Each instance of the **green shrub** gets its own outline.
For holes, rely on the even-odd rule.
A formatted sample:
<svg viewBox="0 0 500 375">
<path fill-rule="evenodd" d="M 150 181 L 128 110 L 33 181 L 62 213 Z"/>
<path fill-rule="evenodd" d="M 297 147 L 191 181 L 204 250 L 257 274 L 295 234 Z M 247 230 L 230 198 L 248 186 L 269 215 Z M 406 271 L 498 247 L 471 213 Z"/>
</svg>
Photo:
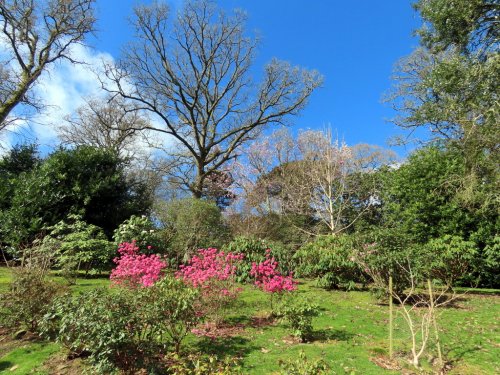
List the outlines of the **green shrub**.
<svg viewBox="0 0 500 375">
<path fill-rule="evenodd" d="M 190 354 L 184 357 L 180 356 L 174 352 L 167 355 L 167 360 L 169 363 L 167 374 L 178 375 L 211 375 L 215 374 L 220 375 L 239 375 L 243 374 L 237 360 L 233 358 L 229 358 L 219 359 L 217 356 L 204 354 Z"/>
<path fill-rule="evenodd" d="M 287 298 L 282 298 L 275 314 L 289 323 L 292 329 L 292 333 L 295 337 L 299 338 L 301 342 L 306 342 L 312 339 L 313 330 L 312 323 L 313 318 L 319 315 L 319 306 L 307 300 L 292 295 Z"/>
<path fill-rule="evenodd" d="M 281 375 L 325 375 L 330 373 L 329 371 L 330 369 L 326 362 L 322 360 L 317 360 L 311 361 L 308 359 L 303 351 L 300 351 L 298 359 L 285 361 L 280 360 L 279 363 L 281 369 L 279 373 Z"/>
<path fill-rule="evenodd" d="M 389 276 L 393 276 L 393 292 L 400 295 L 413 281 L 423 281 L 427 276 L 428 269 L 426 256 L 421 246 L 415 245 L 410 237 L 403 232 L 398 228 L 381 228 L 368 233 L 362 240 L 362 244 L 355 249 L 355 257 L 356 261 L 371 278 L 373 282 L 371 286 L 371 291 L 379 298 L 386 296 L 388 292 Z"/>
<path fill-rule="evenodd" d="M 45 227 L 54 225 L 67 217 L 69 213 L 82 214 L 84 222 L 101 227 L 105 234 L 110 237 L 119 224 L 132 215 L 147 212 L 152 203 L 150 193 L 144 183 L 125 173 L 126 164 L 113 151 L 89 146 L 80 146 L 70 150 L 58 149 L 44 159 L 37 167 L 18 175 L 10 200 L 10 208 L 5 211 L 0 232 L 3 242 L 9 245 L 16 246 L 21 243 L 31 243 Z"/>
<path fill-rule="evenodd" d="M 224 221 L 220 210 L 215 203 L 193 198 L 189 198 L 166 202 L 158 203 L 155 210 L 155 215 L 161 226 L 161 237 L 168 247 L 170 252 L 169 257 L 174 258 L 177 263 L 187 261 L 199 248 L 220 248 L 227 243 L 230 237 L 228 228 Z"/>
<path fill-rule="evenodd" d="M 488 285 L 495 288 L 500 288 L 500 236 L 496 234 L 485 247 L 483 253 L 480 264 L 478 273 L 479 275 L 478 277 L 483 285 Z"/>
<path fill-rule="evenodd" d="M 259 263 L 263 262 L 266 258 L 266 249 L 272 249 L 272 255 L 278 263 L 278 271 L 282 274 L 288 275 L 289 273 L 294 271 L 295 265 L 293 258 L 293 252 L 287 247 L 281 243 L 275 241 L 271 241 L 245 236 L 239 236 L 225 246 L 223 250 L 227 252 L 240 253 L 245 255 L 244 261 L 238 266 L 237 273 L 237 282 L 248 282 L 254 279 L 250 274 L 252 262 Z"/>
<path fill-rule="evenodd" d="M 308 243 L 299 249 L 295 255 L 295 259 L 298 263 L 297 270 L 297 276 L 317 278 L 320 286 L 327 288 L 343 288 L 349 290 L 354 288 L 356 283 L 366 283 L 366 276 L 353 258 L 354 253 L 353 248 L 355 245 L 353 237 L 345 235 L 337 236 L 319 236 L 315 241 Z"/>
<path fill-rule="evenodd" d="M 161 239 L 158 230 L 150 219 L 145 216 L 137 216 L 133 215 L 122 223 L 114 232 L 113 239 L 116 246 L 124 242 L 128 242 L 130 243 L 134 240 L 136 241 L 136 245 L 140 248 L 142 253 L 164 253 L 166 249 L 165 245 Z"/>
<path fill-rule="evenodd" d="M 34 332 L 38 331 L 39 324 L 43 317 L 47 312 L 54 298 L 64 289 L 62 286 L 47 280 L 45 271 L 38 268 L 25 268 L 13 269 L 13 277 L 8 291 L 0 296 L 0 300 L 2 304 L 1 315 L 1 320 L 3 324 L 12 327 L 22 327 Z"/>
<path fill-rule="evenodd" d="M 199 309 L 199 295 L 198 290 L 189 287 L 182 281 L 168 275 L 151 287 L 144 288 L 138 291 L 137 299 L 138 313 L 142 322 L 147 324 L 153 331 L 155 335 L 160 336 L 160 342 L 163 342 L 162 336 L 166 335 L 173 345 L 176 353 L 180 352 L 180 346 L 182 341 L 191 330 L 197 325 L 201 318 L 198 313 Z"/>
<path fill-rule="evenodd" d="M 475 268 L 478 262 L 477 257 L 478 252 L 475 243 L 470 241 L 466 241 L 462 238 L 457 236 L 446 235 L 441 238 L 431 239 L 424 247 L 428 258 L 427 262 L 428 272 L 431 277 L 440 281 L 448 287 L 455 285 L 456 281 L 468 274 Z"/>
<path fill-rule="evenodd" d="M 124 292 L 112 293 L 104 289 L 98 289 L 71 296 L 67 295 L 56 300 L 50 312 L 46 314 L 42 323 L 42 332 L 45 336 L 52 337 L 69 349 L 75 355 L 86 353 L 90 354 L 90 359 L 96 371 L 103 374 L 116 372 L 120 364 L 129 361 L 136 361 L 135 350 L 137 346 L 136 340 L 144 326 L 137 320 L 136 307 L 130 294 Z"/>
<path fill-rule="evenodd" d="M 42 240 L 42 247 L 45 252 L 51 254 L 55 262 L 55 266 L 61 269 L 63 276 L 71 281 L 75 280 L 80 270 L 85 270 L 86 273 L 93 273 L 100 272 L 109 268 L 109 264 L 115 252 L 115 247 L 113 243 L 108 241 L 107 238 L 101 228 L 83 221 L 81 216 L 70 214 L 66 220 L 59 222 L 53 226 L 47 229 L 51 232 Z"/>
<path fill-rule="evenodd" d="M 170 342 L 178 353 L 182 341 L 200 319 L 197 313 L 197 292 L 172 277 L 167 276 L 152 287 L 137 289 L 132 291 L 119 288 L 112 290 L 98 289 L 71 296 L 67 295 L 56 300 L 51 309 L 45 316 L 42 325 L 42 332 L 46 337 L 53 338 L 64 345 L 76 355 L 88 353 L 96 371 L 105 374 L 120 370 L 129 371 L 145 368 L 150 369 L 160 368 L 163 366 L 158 354 L 168 348 Z"/>
</svg>

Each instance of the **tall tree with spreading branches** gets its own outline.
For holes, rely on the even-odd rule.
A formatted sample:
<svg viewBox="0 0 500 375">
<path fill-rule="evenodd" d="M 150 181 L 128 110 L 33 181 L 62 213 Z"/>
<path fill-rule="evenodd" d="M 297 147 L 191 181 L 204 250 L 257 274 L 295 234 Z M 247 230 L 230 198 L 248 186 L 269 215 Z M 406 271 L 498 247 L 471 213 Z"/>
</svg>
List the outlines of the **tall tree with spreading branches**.
<svg viewBox="0 0 500 375">
<path fill-rule="evenodd" d="M 27 117 L 31 109 L 37 111 L 44 107 L 43 101 L 35 96 L 31 90 L 41 75 L 51 64 L 61 60 L 67 60 L 73 63 L 78 63 L 71 55 L 71 46 L 83 42 L 86 35 L 93 31 L 95 20 L 93 8 L 94 0 L 53 0 L 49 1 L 27 0 L 1 0 L 0 5 L 0 44 L 4 52 L 0 54 L 0 132 L 17 119 Z M 17 111 L 14 116 L 14 109 L 18 106 L 22 106 L 26 111 Z"/>
<path fill-rule="evenodd" d="M 107 65 L 106 76 L 113 84 L 103 84 L 107 90 L 129 100 L 135 101 L 139 109 L 153 113 L 159 120 L 158 125 L 148 125 L 148 129 L 168 135 L 175 140 L 175 146 L 165 150 L 175 161 L 173 171 L 175 181 L 198 198 L 202 197 L 206 179 L 236 157 L 238 149 L 244 144 L 254 139 L 266 126 L 285 123 L 290 116 L 298 114 L 305 105 L 310 95 L 322 82 L 321 76 L 315 71 L 306 70 L 275 59 L 266 66 L 262 81 L 257 85 L 250 76 L 258 41 L 247 36 L 244 29 L 245 15 L 237 10 L 230 16 L 218 10 L 210 0 L 188 1 L 174 21 L 170 23 L 168 6 L 160 2 L 136 8 L 134 23 L 138 40 L 126 49 L 121 60 L 115 66 Z"/>
</svg>

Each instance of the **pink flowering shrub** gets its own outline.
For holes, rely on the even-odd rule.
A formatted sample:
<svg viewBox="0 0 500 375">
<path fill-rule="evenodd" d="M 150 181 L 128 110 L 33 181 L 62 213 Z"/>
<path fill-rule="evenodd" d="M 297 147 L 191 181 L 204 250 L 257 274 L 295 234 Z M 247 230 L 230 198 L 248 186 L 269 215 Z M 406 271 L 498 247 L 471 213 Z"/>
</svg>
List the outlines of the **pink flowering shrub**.
<svg viewBox="0 0 500 375">
<path fill-rule="evenodd" d="M 186 265 L 181 265 L 176 273 L 176 277 L 183 280 L 187 284 L 200 289 L 203 302 L 203 313 L 212 317 L 217 324 L 221 323 L 222 311 L 228 307 L 235 299 L 241 290 L 237 285 L 234 279 L 235 272 L 244 255 L 221 251 L 214 248 L 199 249 L 198 254 L 192 257 Z"/>
<path fill-rule="evenodd" d="M 111 282 L 115 285 L 125 286 L 130 288 L 143 287 L 150 287 L 161 278 L 162 272 L 168 265 L 157 255 L 153 254 L 151 255 L 139 254 L 139 248 L 134 240 L 130 243 L 125 241 L 118 246 L 118 253 L 121 255 L 112 261 L 117 265 L 112 271 L 110 276 Z"/>
<path fill-rule="evenodd" d="M 264 291 L 270 293 L 280 293 L 288 291 L 292 291 L 296 289 L 296 281 L 294 281 L 291 272 L 288 276 L 284 276 L 277 270 L 278 266 L 278 262 L 271 256 L 271 251 L 269 248 L 266 252 L 266 259 L 260 263 L 253 262 L 250 274 L 255 278 L 255 285 Z"/>
<path fill-rule="evenodd" d="M 282 275 L 278 270 L 278 262 L 271 255 L 271 249 L 266 249 L 266 259 L 260 263 L 253 262 L 250 273 L 255 279 L 255 285 L 264 291 L 271 294 L 271 308 L 272 310 L 273 295 L 277 294 L 280 295 L 286 292 L 290 292 L 296 290 L 296 286 L 297 282 L 293 279 L 292 273 L 286 276 Z"/>
</svg>

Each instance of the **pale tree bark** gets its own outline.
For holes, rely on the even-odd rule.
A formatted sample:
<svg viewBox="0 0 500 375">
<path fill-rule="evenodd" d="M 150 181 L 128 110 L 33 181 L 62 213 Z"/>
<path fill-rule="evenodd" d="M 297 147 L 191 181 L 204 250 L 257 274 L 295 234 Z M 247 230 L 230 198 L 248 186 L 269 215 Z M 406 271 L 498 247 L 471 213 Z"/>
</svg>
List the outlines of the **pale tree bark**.
<svg viewBox="0 0 500 375">
<path fill-rule="evenodd" d="M 135 101 L 138 107 L 155 115 L 159 120 L 159 124 L 149 126 L 150 130 L 171 136 L 175 141 L 174 151 L 165 147 L 165 152 L 176 161 L 175 173 L 171 178 L 189 190 L 196 197 L 201 197 L 205 179 L 212 173 L 219 170 L 236 157 L 238 148 L 257 137 L 267 125 L 285 123 L 290 116 L 298 114 L 313 91 L 320 86 L 322 79 L 317 72 L 294 67 L 285 62 L 274 60 L 266 66 L 261 84 L 256 84 L 251 77 L 251 69 L 257 44 L 255 40 L 246 36 L 244 29 L 245 15 L 237 11 L 230 17 L 218 11 L 211 1 L 189 1 L 173 22 L 169 22 L 169 8 L 161 3 L 136 7 L 134 24 L 137 32 L 137 42 L 127 47 L 122 58 L 116 66 L 107 66 L 106 76 L 112 83 L 103 82 L 103 86 L 109 91 L 124 98 Z"/>
<path fill-rule="evenodd" d="M 58 0 L 48 1 L 26 0 L 1 0 L 0 5 L 0 44 L 6 53 L 1 56 L 0 67 L 0 132 L 17 119 L 27 117 L 29 109 L 37 111 L 43 107 L 43 101 L 32 94 L 31 89 L 48 66 L 59 60 L 66 60 L 77 63 L 71 56 L 70 51 L 72 45 L 83 42 L 86 35 L 93 31 L 95 19 L 92 6 L 95 0 Z M 25 112 L 13 115 L 14 109 L 18 106 L 22 106 Z"/>
</svg>

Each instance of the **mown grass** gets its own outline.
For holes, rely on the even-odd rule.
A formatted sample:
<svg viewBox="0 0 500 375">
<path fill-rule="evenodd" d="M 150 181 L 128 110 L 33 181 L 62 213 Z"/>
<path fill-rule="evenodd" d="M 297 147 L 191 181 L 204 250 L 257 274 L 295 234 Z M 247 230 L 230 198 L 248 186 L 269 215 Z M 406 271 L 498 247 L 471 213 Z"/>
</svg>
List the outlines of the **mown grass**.
<svg viewBox="0 0 500 375">
<path fill-rule="evenodd" d="M 37 371 L 43 364 L 46 361 L 54 354 L 61 350 L 59 345 L 54 343 L 39 342 L 37 343 L 28 343 L 11 351 L 0 359 L 0 373 L 6 373 L 19 375 L 30 374 L 41 374 L 41 371 Z"/>
<path fill-rule="evenodd" d="M 314 281 L 300 283 L 298 293 L 320 306 L 321 315 L 314 319 L 314 341 L 305 344 L 297 343 L 290 335 L 289 327 L 284 322 L 276 322 L 271 325 L 254 325 L 252 318 L 264 317 L 271 311 L 268 296 L 250 286 L 245 286 L 237 304 L 227 313 L 227 324 L 242 327 L 235 335 L 213 340 L 190 336 L 186 342 L 185 349 L 215 354 L 220 357 L 229 355 L 241 358 L 241 365 L 245 374 L 270 374 L 279 372 L 279 361 L 296 360 L 300 352 L 304 352 L 309 360 L 322 359 L 328 363 L 334 374 L 395 374 L 401 372 L 388 370 L 378 366 L 373 362 L 374 358 L 387 356 L 388 349 L 387 332 L 388 307 L 380 303 L 368 292 L 353 292 L 329 291 L 316 287 Z M 442 309 L 438 318 L 444 355 L 451 366 L 450 374 L 491 374 L 500 373 L 499 359 L 500 351 L 498 343 L 499 333 L 498 321 L 500 312 L 498 295 L 465 294 L 453 307 Z M 51 354 L 59 350 L 56 345 L 35 343 L 25 348 L 17 348 L 0 358 L 0 371 L 16 374 L 26 373 L 24 369 L 30 369 L 36 373 Z M 409 336 L 403 320 L 398 316 L 395 322 L 395 346 L 400 364 L 405 364 L 409 346 Z M 75 293 L 109 284 L 106 278 L 79 279 L 71 288 Z M 8 270 L 0 269 L 0 289 L 5 289 L 9 281 Z M 424 369 L 430 370 L 429 362 L 434 354 L 434 343 L 430 344 L 429 351 L 430 355 L 424 358 Z M 53 277 L 56 281 L 64 283 L 63 278 Z M 13 372 L 9 371 L 14 365 L 20 365 Z"/>
</svg>

